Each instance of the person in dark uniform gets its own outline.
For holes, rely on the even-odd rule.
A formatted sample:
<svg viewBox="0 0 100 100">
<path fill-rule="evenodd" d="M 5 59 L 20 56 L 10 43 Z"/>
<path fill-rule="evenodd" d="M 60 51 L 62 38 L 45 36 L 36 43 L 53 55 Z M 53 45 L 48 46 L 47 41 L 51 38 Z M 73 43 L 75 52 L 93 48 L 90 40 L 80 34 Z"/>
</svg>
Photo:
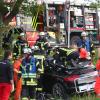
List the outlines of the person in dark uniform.
<svg viewBox="0 0 100 100">
<path fill-rule="evenodd" d="M 18 39 L 14 45 L 13 52 L 14 57 L 15 59 L 20 56 L 23 52 L 23 48 L 27 46 L 28 46 L 28 44 L 25 38 L 25 33 L 20 33 L 20 37 L 19 35 Z"/>
<path fill-rule="evenodd" d="M 93 58 L 95 54 L 95 50 L 93 42 L 91 41 L 87 33 L 88 32 L 83 31 L 81 34 L 82 39 L 79 41 L 78 41 L 77 45 L 78 43 L 78 47 L 83 48 L 85 48 L 87 50 L 88 54 L 88 59 L 91 59 L 92 56 Z"/>
<path fill-rule="evenodd" d="M 58 48 L 58 50 L 56 50 L 56 52 L 54 56 L 54 58 L 58 64 L 59 63 L 63 64 L 67 63 L 72 66 L 75 67 L 76 67 L 76 62 L 79 57 L 79 53 L 77 49 L 69 48 L 71 49 L 67 48 Z"/>
<path fill-rule="evenodd" d="M 10 51 L 5 51 L 4 55 L 4 59 L 0 61 L 0 100 L 8 100 L 10 96 L 11 91 L 14 91 L 14 87 L 13 76 L 13 68 L 10 60 L 12 59 L 12 52 Z"/>
<path fill-rule="evenodd" d="M 31 54 L 32 52 L 30 48 L 24 48 L 24 52 L 23 50 L 24 54 L 23 53 L 24 56 L 22 60 L 21 70 L 22 74 L 23 83 L 22 84 L 22 100 L 24 99 L 25 100 L 29 99 L 30 100 L 34 100 L 35 96 L 35 89 L 37 85 L 36 77 L 36 73 L 37 69 L 36 68 L 37 64 L 37 60 L 38 59 L 34 58 L 35 57 Z"/>
<path fill-rule="evenodd" d="M 39 39 L 37 41 L 35 45 L 39 47 L 39 50 L 41 54 L 42 52 L 44 55 L 49 47 L 49 44 L 46 38 L 46 36 L 45 32 L 40 32 L 39 37 Z"/>
</svg>

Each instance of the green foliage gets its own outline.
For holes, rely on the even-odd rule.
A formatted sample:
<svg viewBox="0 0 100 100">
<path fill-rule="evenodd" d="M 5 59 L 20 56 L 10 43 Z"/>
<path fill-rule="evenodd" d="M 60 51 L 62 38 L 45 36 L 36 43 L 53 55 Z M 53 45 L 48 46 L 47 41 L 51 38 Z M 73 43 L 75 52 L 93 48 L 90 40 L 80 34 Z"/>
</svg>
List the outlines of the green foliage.
<svg viewBox="0 0 100 100">
<path fill-rule="evenodd" d="M 30 3 L 31 2 L 27 2 L 27 0 L 26 1 L 25 3 L 24 1 L 24 3 L 21 8 L 22 8 L 22 13 L 26 16 L 31 16 L 32 18 L 32 26 L 33 30 L 35 30 L 36 32 L 38 25 L 37 20 L 38 22 L 38 16 L 39 14 L 43 14 L 44 8 L 45 8 L 43 4 L 40 5 L 38 4 L 34 1 Z"/>
<path fill-rule="evenodd" d="M 100 8 L 100 0 L 96 0 L 95 2 L 90 4 L 90 7 L 93 8 Z"/>
<path fill-rule="evenodd" d="M 0 51 L 3 51 L 2 50 L 2 45 L 4 36 L 8 34 L 9 29 L 13 28 L 10 26 L 6 26 L 2 24 L 1 26 L 0 24 Z M 0 52 L 1 53 L 3 52 Z"/>
<path fill-rule="evenodd" d="M 8 13 L 8 9 L 6 4 L 4 4 L 3 0 L 0 0 L 0 17 L 2 15 L 6 15 L 4 14 Z"/>
<path fill-rule="evenodd" d="M 90 95 L 92 94 L 86 95 L 86 94 L 82 96 L 80 95 L 74 95 L 71 100 L 97 100 L 95 95 L 94 94 Z"/>
<path fill-rule="evenodd" d="M 69 100 L 100 100 L 100 98 L 96 98 L 96 96 L 94 95 L 85 95 L 81 96 L 79 95 L 76 95 L 72 96 L 73 97 Z M 50 98 L 50 99 L 47 100 L 60 100 L 62 99 L 54 98 Z M 11 98 L 10 100 L 13 100 L 13 94 Z"/>
<path fill-rule="evenodd" d="M 33 16 L 37 16 L 39 14 L 37 13 L 42 13 L 44 10 L 44 5 L 39 5 L 39 4 L 32 2 L 30 3 L 26 2 L 28 3 L 24 3 L 22 6 L 23 13 L 26 15 Z"/>
</svg>

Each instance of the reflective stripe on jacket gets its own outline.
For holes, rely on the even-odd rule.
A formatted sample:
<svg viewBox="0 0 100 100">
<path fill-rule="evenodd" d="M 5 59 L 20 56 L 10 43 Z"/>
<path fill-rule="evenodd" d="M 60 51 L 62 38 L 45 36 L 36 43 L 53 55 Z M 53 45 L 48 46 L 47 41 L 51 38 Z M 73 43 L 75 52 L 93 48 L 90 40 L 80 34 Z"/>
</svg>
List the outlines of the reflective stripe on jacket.
<svg viewBox="0 0 100 100">
<path fill-rule="evenodd" d="M 67 56 L 76 51 L 76 49 L 71 49 L 59 48 L 62 50 L 66 52 Z"/>
</svg>

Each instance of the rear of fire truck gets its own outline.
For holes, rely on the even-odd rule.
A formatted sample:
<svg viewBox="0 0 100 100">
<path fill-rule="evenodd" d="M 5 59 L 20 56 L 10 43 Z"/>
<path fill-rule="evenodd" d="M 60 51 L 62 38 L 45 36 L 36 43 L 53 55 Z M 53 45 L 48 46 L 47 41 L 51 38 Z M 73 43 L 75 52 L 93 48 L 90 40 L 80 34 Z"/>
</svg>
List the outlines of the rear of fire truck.
<svg viewBox="0 0 100 100">
<path fill-rule="evenodd" d="M 44 14 L 44 20 L 45 18 L 44 23 L 45 23 L 44 25 L 44 29 L 47 28 L 48 28 L 49 33 L 52 37 L 56 39 L 56 44 L 65 44 L 70 45 L 74 43 L 75 42 L 76 42 L 81 39 L 81 34 L 84 30 L 85 31 L 89 34 L 88 35 L 93 42 L 94 44 L 98 44 L 100 42 L 97 39 L 97 38 L 99 31 L 99 25 L 98 27 L 99 23 L 97 22 L 99 22 L 97 10 L 95 10 L 91 9 L 89 5 L 76 4 L 68 3 L 67 3 L 63 0 L 64 1 L 56 0 L 52 0 L 50 1 L 48 0 L 44 2 L 44 4 L 46 8 Z M 55 38 L 54 35 L 51 34 L 55 34 Z"/>
<path fill-rule="evenodd" d="M 98 29 L 97 12 L 94 10 L 92 10 L 88 7 L 90 6 L 76 5 L 68 5 L 70 6 L 68 10 L 66 7 L 66 3 L 61 1 L 62 2 L 57 2 L 52 0 L 50 1 L 48 0 L 44 3 L 46 8 L 45 10 L 44 17 L 44 29 L 48 28 L 49 40 L 52 46 L 53 45 L 58 45 L 58 47 L 67 45 L 68 47 L 68 42 L 69 42 L 69 46 L 70 45 L 74 43 L 78 41 L 77 40 L 81 39 L 81 34 L 83 31 L 87 31 L 90 37 L 94 43 L 99 42 L 95 40 L 98 33 Z M 81 73 L 80 77 L 75 77 L 75 79 L 71 78 L 72 79 L 74 84 L 73 85 L 75 89 L 75 92 L 78 93 L 88 92 L 92 90 L 93 90 L 95 82 L 95 78 L 97 75 L 97 73 L 94 68 L 93 72 L 94 74 L 92 77 L 92 73 L 87 73 L 87 71 L 84 75 Z M 64 83 L 63 79 L 62 78 L 64 73 L 59 75 L 60 72 L 61 74 L 61 71 L 57 72 L 57 69 L 56 71 L 48 68 L 50 70 L 46 70 L 51 73 L 47 73 L 44 73 L 44 77 L 46 77 L 44 83 L 47 91 L 48 88 L 52 91 L 54 86 L 57 86 L 56 88 L 56 92 L 58 92 L 60 90 L 57 90 L 58 86 L 59 85 L 55 83 L 57 82 L 60 82 L 60 87 L 58 87 L 62 90 L 63 87 L 64 91 L 65 89 L 63 84 L 67 84 L 65 85 L 68 86 L 68 81 Z M 54 68 L 55 68 L 56 65 L 50 66 L 54 63 L 52 63 L 48 66 Z M 85 70 L 88 70 L 87 66 L 86 68 L 85 66 Z M 55 81 L 50 81 L 50 79 L 52 79 Z M 66 81 L 67 79 L 69 77 L 66 77 Z M 67 90 L 65 94 L 67 95 Z M 64 92 L 62 91 L 61 95 Z M 67 76 L 67 74 L 64 75 Z M 57 93 L 59 94 L 61 92 Z M 70 42 L 68 41 L 69 40 L 70 40 Z M 95 35 L 95 39 L 94 37 Z M 59 67 L 61 67 L 60 65 Z M 54 72 L 52 73 L 50 72 Z M 68 21 L 69 20 L 71 21 Z"/>
</svg>

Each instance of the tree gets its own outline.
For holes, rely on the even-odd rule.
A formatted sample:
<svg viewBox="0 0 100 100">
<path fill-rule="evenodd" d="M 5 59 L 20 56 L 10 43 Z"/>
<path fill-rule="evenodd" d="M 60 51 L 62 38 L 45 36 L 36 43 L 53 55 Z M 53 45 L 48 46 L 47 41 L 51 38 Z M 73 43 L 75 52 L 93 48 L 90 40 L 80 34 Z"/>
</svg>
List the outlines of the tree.
<svg viewBox="0 0 100 100">
<path fill-rule="evenodd" d="M 9 30 L 13 27 L 9 25 L 9 23 L 13 18 L 19 11 L 23 1 L 25 0 L 13 0 L 15 2 L 3 2 L 7 0 L 0 0 L 0 48 L 2 48 L 2 43 L 4 42 L 3 39 L 8 36 L 9 36 Z M 12 0 L 8 0 L 11 1 L 12 1 Z M 9 45 L 11 45 L 10 43 Z"/>
<path fill-rule="evenodd" d="M 91 3 L 90 6 L 92 8 L 96 8 L 94 9 L 100 8 L 100 0 L 95 0 L 95 2 Z"/>
<path fill-rule="evenodd" d="M 3 1 L 5 0 L 1 0 L 0 3 L 0 17 L 1 15 L 0 19 L 1 17 L 2 19 L 3 24 L 7 25 L 17 13 L 18 13 L 23 1 L 25 0 L 16 0 L 18 1 L 7 3 Z M 12 1 L 13 0 L 11 0 L 11 1 Z M 9 8 L 10 8 L 10 9 L 9 10 Z"/>
<path fill-rule="evenodd" d="M 3 38 L 6 38 L 9 34 L 9 32 L 8 31 L 13 27 L 9 26 L 9 22 L 11 21 L 14 16 L 20 12 L 20 13 L 25 15 L 28 16 L 32 16 L 32 17 L 34 20 L 34 22 L 32 23 L 33 28 L 36 29 L 37 25 L 37 24 L 35 25 L 34 23 L 35 22 L 36 24 L 37 18 L 39 13 L 42 12 L 43 12 L 43 7 L 44 9 L 43 5 L 39 5 L 35 2 L 38 0 L 34 0 L 30 2 L 28 1 L 30 0 L 14 0 L 14 2 L 7 3 L 3 1 L 5 0 L 0 0 L 0 22 L 1 20 L 0 27 L 0 33 L 1 37 L 0 38 L 1 42 L 0 43 L 2 42 Z"/>
<path fill-rule="evenodd" d="M 43 14 L 44 8 L 45 8 L 43 4 L 37 4 L 37 1 L 36 3 L 37 0 L 34 0 L 34 1 L 30 3 L 31 2 L 26 1 L 25 5 L 22 5 L 22 9 L 21 7 L 22 11 L 22 13 L 25 15 L 33 17 L 32 18 L 32 26 L 33 30 L 36 30 L 39 23 L 37 23 L 38 17 L 39 14 Z"/>
<path fill-rule="evenodd" d="M 38 15 L 41 11 L 42 13 L 44 9 L 44 6 L 42 5 L 37 4 L 37 1 L 36 3 L 37 0 L 31 0 L 31 3 L 30 0 L 10 0 L 15 2 L 10 2 L 8 3 L 3 1 L 5 0 L 0 0 L 0 29 L 2 33 L 2 30 L 5 31 L 4 29 L 9 30 L 9 27 L 7 26 L 12 19 L 19 11 L 23 14 L 25 15 L 32 16 L 33 19 L 36 23 Z M 33 22 L 33 25 L 34 29 L 36 29 L 36 26 Z M 5 27 L 6 24 L 6 29 Z"/>
<path fill-rule="evenodd" d="M 13 3 L 12 0 L 10 1 L 12 2 L 7 3 L 8 2 L 4 2 L 4 0 L 0 0 L 0 18 L 2 18 L 3 23 L 6 25 L 11 21 L 14 16 L 18 13 L 20 9 L 23 10 L 24 14 L 27 15 L 31 15 L 32 16 L 37 14 L 37 12 L 39 12 L 43 10 L 43 6 L 41 5 L 39 5 L 35 2 L 38 0 L 33 0 L 30 4 L 29 0 L 14 0 L 14 1 Z"/>
</svg>

